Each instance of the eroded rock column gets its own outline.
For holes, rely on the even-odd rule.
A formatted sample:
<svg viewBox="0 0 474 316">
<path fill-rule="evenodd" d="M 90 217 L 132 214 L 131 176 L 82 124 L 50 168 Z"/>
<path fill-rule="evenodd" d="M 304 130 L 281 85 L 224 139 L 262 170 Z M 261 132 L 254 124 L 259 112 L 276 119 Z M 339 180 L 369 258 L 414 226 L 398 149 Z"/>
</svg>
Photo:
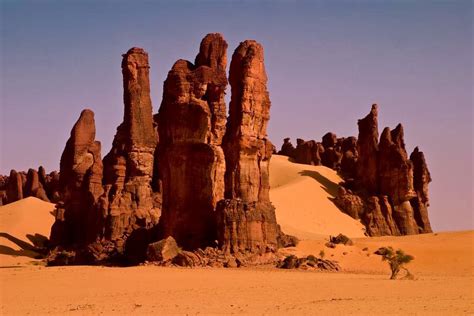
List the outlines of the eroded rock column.
<svg viewBox="0 0 474 316">
<path fill-rule="evenodd" d="M 125 111 L 123 123 L 118 127 L 111 150 L 104 158 L 104 173 L 105 193 L 98 203 L 106 222 L 104 233 L 106 238 L 114 242 L 119 251 L 123 250 L 124 243 L 134 232 L 140 229 L 149 229 L 158 223 L 159 215 L 159 210 L 154 207 L 151 180 L 153 175 L 154 153 L 157 142 L 156 131 L 153 124 L 152 107 L 150 92 L 148 55 L 143 49 L 133 47 L 123 56 L 122 67 Z M 140 242 L 146 244 L 146 240 Z"/>
<path fill-rule="evenodd" d="M 220 247 L 225 251 L 233 253 L 242 252 L 264 252 L 271 248 L 277 248 L 277 227 L 274 208 L 269 199 L 269 163 L 273 150 L 273 146 L 267 137 L 266 129 L 270 116 L 270 101 L 267 89 L 267 77 L 265 72 L 263 47 L 255 41 L 248 40 L 241 43 L 235 51 L 232 58 L 229 77 L 232 93 L 230 105 L 228 126 L 223 145 L 226 161 L 225 188 L 225 195 L 226 199 L 220 202 L 217 209 L 218 221 L 218 238 Z"/>
<path fill-rule="evenodd" d="M 163 98 L 158 117 L 158 124 L 160 143 L 158 151 L 158 168 L 163 190 L 163 203 L 160 227 L 163 237 L 173 236 L 179 245 L 186 249 L 194 249 L 199 247 L 214 246 L 217 238 L 215 216 L 216 203 L 224 197 L 224 183 L 225 161 L 221 146 L 226 126 L 226 107 L 224 97 L 227 84 L 226 69 L 226 57 L 227 43 L 220 34 L 208 34 L 202 41 L 194 64 L 184 60 L 178 60 L 171 69 L 164 84 Z"/>
</svg>

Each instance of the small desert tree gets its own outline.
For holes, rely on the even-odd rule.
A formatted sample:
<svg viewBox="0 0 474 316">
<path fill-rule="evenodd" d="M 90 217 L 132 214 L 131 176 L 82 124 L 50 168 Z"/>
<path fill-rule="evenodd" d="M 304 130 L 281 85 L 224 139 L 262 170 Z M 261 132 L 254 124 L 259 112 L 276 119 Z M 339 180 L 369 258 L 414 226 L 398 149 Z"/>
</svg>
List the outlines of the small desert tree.
<svg viewBox="0 0 474 316">
<path fill-rule="evenodd" d="M 376 250 L 375 254 L 382 256 L 382 260 L 388 262 L 392 273 L 390 279 L 396 279 L 397 276 L 401 269 L 403 269 L 407 272 L 407 276 L 411 276 L 410 272 L 404 266 L 413 260 L 414 258 L 412 255 L 405 254 L 403 250 L 399 249 L 395 251 L 392 247 L 383 247 Z"/>
</svg>

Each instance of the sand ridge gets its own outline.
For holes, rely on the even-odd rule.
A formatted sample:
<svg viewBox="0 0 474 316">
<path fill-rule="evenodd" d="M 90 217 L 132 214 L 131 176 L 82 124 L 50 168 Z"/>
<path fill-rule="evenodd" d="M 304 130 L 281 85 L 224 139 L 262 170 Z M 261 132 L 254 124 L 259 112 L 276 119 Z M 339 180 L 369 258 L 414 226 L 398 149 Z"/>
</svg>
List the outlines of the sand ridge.
<svg viewBox="0 0 474 316">
<path fill-rule="evenodd" d="M 351 237 L 364 237 L 365 227 L 358 221 L 340 211 L 331 199 L 335 197 L 338 189 L 338 185 L 342 180 L 333 169 L 322 166 L 314 166 L 290 162 L 289 158 L 285 156 L 273 155 L 270 164 L 270 198 L 276 209 L 277 220 L 284 232 L 296 236 L 301 239 L 317 239 L 341 233 Z"/>
</svg>

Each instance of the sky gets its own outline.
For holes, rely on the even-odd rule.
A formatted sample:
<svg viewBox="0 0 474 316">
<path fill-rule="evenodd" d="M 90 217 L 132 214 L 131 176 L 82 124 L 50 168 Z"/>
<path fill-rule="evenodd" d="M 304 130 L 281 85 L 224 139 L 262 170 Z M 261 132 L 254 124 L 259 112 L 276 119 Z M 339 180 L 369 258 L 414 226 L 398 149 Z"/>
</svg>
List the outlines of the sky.
<svg viewBox="0 0 474 316">
<path fill-rule="evenodd" d="M 59 159 L 71 129 L 83 108 L 90 108 L 95 112 L 97 131 L 96 138 L 102 142 L 102 156 L 109 151 L 115 132 L 123 117 L 121 55 L 133 46 L 142 47 L 149 53 L 151 89 L 154 114 L 158 111 L 161 102 L 163 81 L 175 61 L 179 59 L 194 61 L 201 39 L 208 33 L 221 32 L 229 44 L 228 61 L 240 41 L 253 38 L 264 46 L 268 85 L 272 106 L 268 133 L 275 146 L 280 147 L 284 137 L 311 139 L 319 140 L 328 130 L 342 136 L 357 135 L 357 121 L 368 113 L 373 102 L 379 104 L 379 132 L 386 126 L 394 128 L 400 121 L 404 126 L 408 154 L 418 145 L 425 154 L 433 180 L 430 186 L 430 219 L 436 231 L 473 229 L 473 1 L 220 1 L 126 1 L 86 0 L 40 1 L 0 0 L 1 56 L 0 75 L 0 174 L 8 174 L 11 169 L 22 170 L 43 165 L 47 171 L 59 169 Z"/>
</svg>

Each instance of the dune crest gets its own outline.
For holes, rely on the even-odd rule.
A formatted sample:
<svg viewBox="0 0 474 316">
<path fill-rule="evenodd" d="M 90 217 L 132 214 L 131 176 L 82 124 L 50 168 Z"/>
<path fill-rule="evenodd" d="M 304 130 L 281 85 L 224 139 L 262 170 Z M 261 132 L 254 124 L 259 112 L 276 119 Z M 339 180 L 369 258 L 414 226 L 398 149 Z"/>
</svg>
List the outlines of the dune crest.
<svg viewBox="0 0 474 316">
<path fill-rule="evenodd" d="M 275 207 L 278 222 L 286 233 L 294 235 L 301 239 L 321 238 L 342 233 L 351 237 L 364 237 L 364 226 L 358 221 L 340 211 L 331 199 L 337 195 L 338 185 L 342 180 L 333 169 L 322 166 L 316 166 L 294 163 L 290 162 L 289 158 L 285 156 L 273 155 L 270 165 L 270 198 Z"/>
<path fill-rule="evenodd" d="M 44 243 L 49 236 L 51 226 L 54 221 L 53 213 L 56 206 L 52 203 L 46 202 L 34 197 L 27 197 L 27 198 L 11 203 L 5 206 L 0 207 L 0 266 L 9 266 L 27 263 L 34 260 L 39 255 L 34 250 L 35 246 Z"/>
</svg>

